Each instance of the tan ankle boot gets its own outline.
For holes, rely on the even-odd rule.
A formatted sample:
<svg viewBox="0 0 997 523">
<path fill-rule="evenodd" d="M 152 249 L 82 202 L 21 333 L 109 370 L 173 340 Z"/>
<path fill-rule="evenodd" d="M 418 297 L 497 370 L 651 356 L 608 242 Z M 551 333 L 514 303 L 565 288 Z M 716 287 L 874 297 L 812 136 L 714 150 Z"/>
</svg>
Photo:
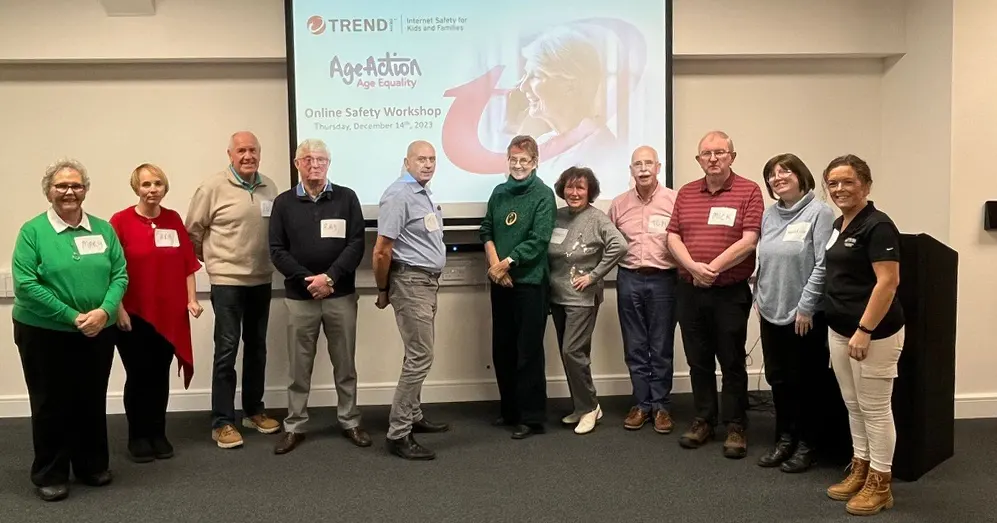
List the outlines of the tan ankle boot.
<svg viewBox="0 0 997 523">
<path fill-rule="evenodd" d="M 870 469 L 865 485 L 860 492 L 850 499 L 846 506 L 847 512 L 854 515 L 874 515 L 885 509 L 890 509 L 895 505 L 891 487 L 892 472 L 881 472 Z"/>
<path fill-rule="evenodd" d="M 847 501 L 860 491 L 861 491 L 866 482 L 867 476 L 869 472 L 870 462 L 868 461 L 853 457 L 850 467 L 850 473 L 843 481 L 828 488 L 827 495 L 832 499 L 840 501 Z"/>
</svg>

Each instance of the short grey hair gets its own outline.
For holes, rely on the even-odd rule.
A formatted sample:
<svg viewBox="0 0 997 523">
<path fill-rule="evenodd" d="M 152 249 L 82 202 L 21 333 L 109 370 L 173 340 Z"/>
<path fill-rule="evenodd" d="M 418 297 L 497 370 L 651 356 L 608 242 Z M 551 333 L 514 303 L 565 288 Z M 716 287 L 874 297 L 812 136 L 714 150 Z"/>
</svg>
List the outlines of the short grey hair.
<svg viewBox="0 0 997 523">
<path fill-rule="evenodd" d="M 235 149 L 236 139 L 240 134 L 244 134 L 248 135 L 252 137 L 258 151 L 261 150 L 261 146 L 258 137 L 250 131 L 239 131 L 231 135 L 228 144 L 227 151 L 231 151 Z"/>
<path fill-rule="evenodd" d="M 579 111 L 583 116 L 604 119 L 603 107 L 604 103 L 599 98 L 604 93 L 606 77 L 604 61 L 596 45 L 599 39 L 585 30 L 583 26 L 559 26 L 545 32 L 523 48 L 522 55 L 527 61 L 535 63 L 537 68 L 550 76 L 557 77 L 574 82 L 575 88 L 571 97 L 572 109 Z"/>
<path fill-rule="evenodd" d="M 733 141 L 729 135 L 723 131 L 719 130 L 713 130 L 708 132 L 703 136 L 699 142 L 700 148 L 702 144 L 707 138 L 718 137 L 725 140 L 727 143 L 728 148 L 730 152 L 735 152 Z M 696 153 L 700 152 L 698 149 Z"/>
<path fill-rule="evenodd" d="M 325 142 L 319 139 L 306 139 L 299 144 L 295 153 L 295 160 L 304 157 L 305 154 L 309 152 L 315 152 L 324 153 L 327 158 L 330 154 Z"/>
<path fill-rule="evenodd" d="M 81 177 L 84 186 L 88 191 L 90 187 L 90 180 L 85 167 L 80 161 L 70 158 L 64 158 L 58 160 L 47 167 L 41 185 L 43 190 L 43 194 L 47 196 L 52 184 L 55 175 L 64 170 L 71 170 L 77 172 Z"/>
</svg>

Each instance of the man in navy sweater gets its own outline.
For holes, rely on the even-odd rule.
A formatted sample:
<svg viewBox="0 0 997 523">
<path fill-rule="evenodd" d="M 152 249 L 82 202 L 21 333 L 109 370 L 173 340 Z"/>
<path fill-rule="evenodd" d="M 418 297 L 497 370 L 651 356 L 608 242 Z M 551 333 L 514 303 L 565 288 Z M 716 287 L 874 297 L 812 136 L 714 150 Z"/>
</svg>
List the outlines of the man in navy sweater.
<svg viewBox="0 0 997 523">
<path fill-rule="evenodd" d="M 285 302 L 288 312 L 288 342 L 290 383 L 288 387 L 288 415 L 284 421 L 285 434 L 275 447 L 275 454 L 288 453 L 304 440 L 308 417 L 307 406 L 319 329 L 324 327 L 331 362 L 333 366 L 338 403 L 338 419 L 344 436 L 360 447 L 371 446 L 370 435 L 360 426 L 360 412 L 357 406 L 355 353 L 358 301 L 355 285 L 355 274 L 364 254 L 364 221 L 360 204 L 354 190 L 328 182 L 329 152 L 323 141 L 310 139 L 298 145 L 294 160 L 301 182 L 295 187 L 282 193 L 274 200 L 269 227 L 270 256 L 274 265 L 285 277 Z"/>
</svg>

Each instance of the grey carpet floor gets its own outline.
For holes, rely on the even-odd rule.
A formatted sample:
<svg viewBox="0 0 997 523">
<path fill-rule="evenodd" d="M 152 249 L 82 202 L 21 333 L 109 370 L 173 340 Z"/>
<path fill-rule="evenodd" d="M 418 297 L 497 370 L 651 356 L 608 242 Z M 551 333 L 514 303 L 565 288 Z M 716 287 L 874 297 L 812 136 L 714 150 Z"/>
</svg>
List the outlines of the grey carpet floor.
<svg viewBox="0 0 997 523">
<path fill-rule="evenodd" d="M 752 411 L 748 458 L 737 462 L 723 458 L 719 441 L 692 452 L 678 447 L 678 430 L 670 435 L 658 435 L 648 426 L 637 432 L 624 431 L 621 421 L 627 407 L 627 398 L 603 398 L 606 415 L 595 432 L 581 437 L 553 423 L 548 433 L 522 441 L 511 440 L 507 430 L 489 425 L 497 406 L 487 403 L 427 405 L 426 418 L 454 423 L 452 432 L 421 436 L 419 440 L 440 453 L 434 462 L 412 463 L 391 456 L 382 448 L 387 420 L 387 407 L 365 407 L 363 416 L 376 444 L 367 450 L 354 447 L 336 430 L 334 408 L 313 409 L 313 430 L 300 448 L 282 457 L 271 453 L 277 436 L 245 433 L 244 449 L 221 451 L 210 441 L 207 413 L 171 413 L 168 418 L 169 433 L 178 453 L 174 459 L 147 464 L 133 464 L 126 458 L 126 422 L 123 416 L 109 416 L 114 483 L 99 489 L 73 484 L 70 499 L 49 505 L 35 498 L 28 476 L 31 458 L 30 422 L 25 419 L 0 419 L 0 521 L 14 523 L 51 522 L 267 521 L 288 522 L 335 521 L 421 522 L 552 521 L 800 522 L 857 521 L 845 513 L 843 504 L 826 498 L 824 489 L 844 476 L 840 466 L 820 466 L 802 475 L 790 475 L 754 465 L 770 438 L 773 422 L 770 412 Z M 895 484 L 896 507 L 872 519 L 881 522 L 997 522 L 997 420 L 965 420 L 956 422 L 956 455 L 916 482 Z M 692 411 L 690 396 L 676 397 L 675 414 L 683 430 Z M 552 400 L 551 419 L 564 413 L 565 400 Z"/>
</svg>

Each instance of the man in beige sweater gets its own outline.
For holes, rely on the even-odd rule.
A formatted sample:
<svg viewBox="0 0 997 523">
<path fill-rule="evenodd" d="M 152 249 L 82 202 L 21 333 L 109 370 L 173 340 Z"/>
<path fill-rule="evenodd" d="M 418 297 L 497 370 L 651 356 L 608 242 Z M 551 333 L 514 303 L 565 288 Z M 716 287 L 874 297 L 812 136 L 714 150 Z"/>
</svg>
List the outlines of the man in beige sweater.
<svg viewBox="0 0 997 523">
<path fill-rule="evenodd" d="M 198 257 L 204 262 L 211 284 L 211 301 L 214 313 L 214 359 L 212 381 L 212 438 L 220 448 L 236 448 L 243 444 L 242 436 L 236 428 L 234 401 L 236 382 L 235 366 L 241 337 L 244 343 L 242 379 L 243 426 L 268 434 L 278 432 L 281 424 L 265 415 L 263 400 L 266 358 L 266 340 L 271 296 L 273 267 L 268 253 L 268 222 L 277 188 L 273 180 L 259 173 L 260 143 L 252 133 L 243 131 L 232 135 L 227 152 L 231 163 L 226 169 L 205 179 L 193 195 L 186 218 L 186 226 Z"/>
</svg>

